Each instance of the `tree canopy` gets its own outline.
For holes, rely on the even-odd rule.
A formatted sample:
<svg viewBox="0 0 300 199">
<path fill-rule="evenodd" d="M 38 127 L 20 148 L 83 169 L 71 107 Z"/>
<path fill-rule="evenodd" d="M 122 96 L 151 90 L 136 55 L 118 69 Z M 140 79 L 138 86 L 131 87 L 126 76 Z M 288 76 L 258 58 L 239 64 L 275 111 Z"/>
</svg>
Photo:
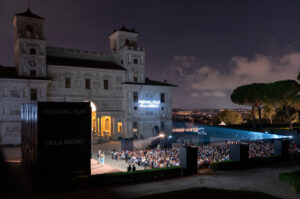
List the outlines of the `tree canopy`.
<svg viewBox="0 0 300 199">
<path fill-rule="evenodd" d="M 263 95 L 264 101 L 275 105 L 285 105 L 293 107 L 300 102 L 300 85 L 294 80 L 284 80 L 280 81 L 277 81 L 266 85 L 263 89 Z"/>
<path fill-rule="evenodd" d="M 255 129 L 255 116 L 254 111 L 256 107 L 259 114 L 259 118 L 261 122 L 261 109 L 264 108 L 266 113 L 270 113 L 269 116 L 270 122 L 273 113 L 269 112 L 271 111 L 268 106 L 272 106 L 278 108 L 282 108 L 285 113 L 287 118 L 287 121 L 290 125 L 291 129 L 293 121 L 297 121 L 294 118 L 294 114 L 292 114 L 291 110 L 296 107 L 300 105 L 300 86 L 297 81 L 293 80 L 282 80 L 267 84 L 259 83 L 245 85 L 236 88 L 231 95 L 231 99 L 234 103 L 242 105 L 247 105 L 252 106 L 252 110 L 254 126 Z"/>
<path fill-rule="evenodd" d="M 245 85 L 238 87 L 232 92 L 231 97 L 232 102 L 242 105 L 247 105 L 252 107 L 253 129 L 254 128 L 256 127 L 255 122 L 255 108 L 259 109 L 258 110 L 259 118 L 259 123 L 261 123 L 261 108 L 263 104 L 263 95 L 262 91 L 266 84 L 262 83 L 252 83 L 254 84 Z"/>
</svg>

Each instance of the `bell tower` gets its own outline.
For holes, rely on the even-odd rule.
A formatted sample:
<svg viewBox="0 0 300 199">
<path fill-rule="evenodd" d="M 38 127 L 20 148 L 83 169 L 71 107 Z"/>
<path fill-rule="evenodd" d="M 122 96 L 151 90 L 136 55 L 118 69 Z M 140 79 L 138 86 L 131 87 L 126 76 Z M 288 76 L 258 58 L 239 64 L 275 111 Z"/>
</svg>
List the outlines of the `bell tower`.
<svg viewBox="0 0 300 199">
<path fill-rule="evenodd" d="M 145 50 L 138 47 L 138 43 L 137 40 L 138 36 L 138 32 L 136 32 L 134 28 L 130 29 L 126 28 L 124 24 L 120 29 L 116 30 L 109 36 L 110 42 L 110 49 L 116 59 L 116 62 L 122 66 L 126 69 L 126 75 L 125 82 L 132 82 L 145 83 Z"/>
<path fill-rule="evenodd" d="M 46 77 L 46 40 L 43 33 L 44 20 L 45 19 L 31 12 L 32 11 L 28 8 L 26 12 L 15 14 L 13 19 L 14 35 L 14 43 L 15 63 L 17 71 L 19 76 L 36 77 Z"/>
</svg>

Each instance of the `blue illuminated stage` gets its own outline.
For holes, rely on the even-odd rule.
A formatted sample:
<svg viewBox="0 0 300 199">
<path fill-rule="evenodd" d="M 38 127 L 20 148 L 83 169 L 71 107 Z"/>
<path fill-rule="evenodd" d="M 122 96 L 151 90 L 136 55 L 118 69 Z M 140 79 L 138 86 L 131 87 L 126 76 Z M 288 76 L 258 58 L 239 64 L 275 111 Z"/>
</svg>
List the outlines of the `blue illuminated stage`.
<svg viewBox="0 0 300 199">
<path fill-rule="evenodd" d="M 197 137 L 208 137 L 211 143 L 217 142 L 236 141 L 249 141 L 264 140 L 281 139 L 285 138 L 286 139 L 291 139 L 294 137 L 291 135 L 285 135 L 271 134 L 267 132 L 263 133 L 261 132 L 242 130 L 222 127 L 210 126 L 199 124 L 184 123 L 174 122 L 174 126 L 172 130 L 172 135 L 175 139 L 180 138 L 194 139 Z"/>
</svg>

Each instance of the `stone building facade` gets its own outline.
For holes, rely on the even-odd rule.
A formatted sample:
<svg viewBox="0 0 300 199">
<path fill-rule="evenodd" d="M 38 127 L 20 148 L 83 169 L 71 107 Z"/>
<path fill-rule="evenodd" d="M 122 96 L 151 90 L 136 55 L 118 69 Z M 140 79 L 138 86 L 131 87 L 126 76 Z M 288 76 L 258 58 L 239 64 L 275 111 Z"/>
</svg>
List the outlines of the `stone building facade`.
<svg viewBox="0 0 300 199">
<path fill-rule="evenodd" d="M 155 81 L 145 78 L 145 49 L 138 47 L 138 33 L 133 29 L 129 29 L 124 26 L 114 32 L 109 36 L 110 44 L 110 52 L 106 53 L 102 52 L 47 46 L 47 41 L 43 31 L 45 19 L 33 13 L 28 8 L 26 12 L 15 14 L 13 19 L 14 35 L 15 66 L 0 66 L 0 144 L 20 144 L 21 131 L 20 118 L 20 108 L 21 104 L 34 101 L 69 102 L 90 102 L 92 109 L 92 132 L 94 136 L 99 136 L 105 139 L 117 140 L 121 137 L 132 138 L 130 137 L 144 138 L 156 136 L 160 132 L 171 133 L 172 123 L 172 92 L 176 86 L 168 83 Z"/>
</svg>

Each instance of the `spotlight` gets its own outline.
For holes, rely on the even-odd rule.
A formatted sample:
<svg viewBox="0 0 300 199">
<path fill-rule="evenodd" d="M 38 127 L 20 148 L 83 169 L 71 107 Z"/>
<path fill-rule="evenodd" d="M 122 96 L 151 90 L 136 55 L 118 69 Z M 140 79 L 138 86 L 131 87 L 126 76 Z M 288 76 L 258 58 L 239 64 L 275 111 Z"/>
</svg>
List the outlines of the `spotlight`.
<svg viewBox="0 0 300 199">
<path fill-rule="evenodd" d="M 171 134 L 169 137 L 168 135 L 168 139 L 171 139 L 172 138 Z"/>
<path fill-rule="evenodd" d="M 161 133 L 159 135 L 160 138 L 164 138 L 165 136 L 165 134 Z"/>
</svg>

